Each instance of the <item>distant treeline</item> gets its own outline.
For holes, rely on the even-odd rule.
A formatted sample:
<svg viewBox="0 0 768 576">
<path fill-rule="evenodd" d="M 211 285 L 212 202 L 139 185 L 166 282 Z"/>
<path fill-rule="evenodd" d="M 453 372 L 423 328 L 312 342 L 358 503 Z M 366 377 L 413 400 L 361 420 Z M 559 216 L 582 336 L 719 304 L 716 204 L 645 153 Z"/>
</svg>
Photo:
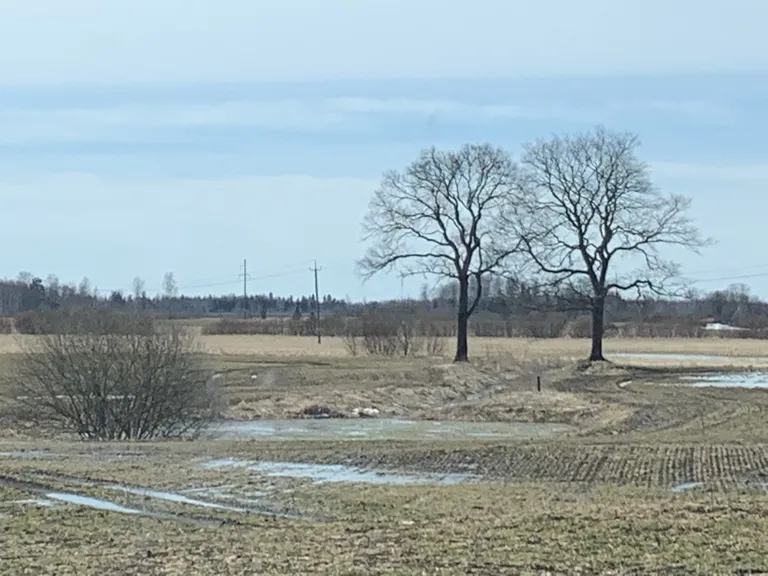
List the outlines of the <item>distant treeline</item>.
<svg viewBox="0 0 768 576">
<path fill-rule="evenodd" d="M 142 293 L 127 296 L 118 291 L 102 297 L 85 280 L 78 286 L 60 284 L 51 277 L 46 281 L 31 276 L 12 281 L 0 281 L 0 316 L 15 319 L 0 321 L 0 332 L 32 332 L 55 321 L 56 316 L 69 309 L 106 307 L 121 310 L 140 310 L 145 313 L 166 318 L 220 318 L 220 322 L 206 323 L 204 330 L 209 333 L 278 334 L 309 335 L 315 333 L 315 296 L 277 296 L 271 293 L 252 295 L 245 301 L 236 295 L 176 296 L 163 295 L 150 298 Z M 715 322 L 747 328 L 745 332 L 726 332 L 730 336 L 761 337 L 768 332 L 768 304 L 750 296 L 746 286 L 734 285 L 727 289 L 704 294 L 691 291 L 685 298 L 676 300 L 648 299 L 637 301 L 610 296 L 606 309 L 607 335 L 630 337 L 700 337 L 713 334 L 703 328 L 706 322 Z M 590 328 L 589 316 L 571 302 L 567 307 L 543 289 L 522 282 L 493 278 L 483 285 L 483 297 L 470 323 L 472 333 L 477 336 L 549 338 L 566 336 L 587 338 Z M 454 336 L 457 287 L 447 284 L 430 293 L 424 288 L 419 299 L 364 303 L 352 303 L 326 294 L 320 301 L 321 333 L 331 336 L 344 336 L 355 330 L 356 319 L 373 312 L 396 316 L 406 321 L 417 319 L 431 331 L 447 336 Z"/>
</svg>

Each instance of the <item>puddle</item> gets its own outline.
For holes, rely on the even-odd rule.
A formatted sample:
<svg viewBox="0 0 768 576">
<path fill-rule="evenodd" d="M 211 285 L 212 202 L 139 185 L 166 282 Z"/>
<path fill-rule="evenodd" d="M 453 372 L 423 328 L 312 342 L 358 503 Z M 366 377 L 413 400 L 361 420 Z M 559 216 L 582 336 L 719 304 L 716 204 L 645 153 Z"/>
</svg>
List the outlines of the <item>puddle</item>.
<svg viewBox="0 0 768 576">
<path fill-rule="evenodd" d="M 742 363 L 764 364 L 768 362 L 768 357 L 750 356 L 731 356 L 677 353 L 616 353 L 607 355 L 609 359 L 645 360 L 652 361 L 689 362 L 716 362 L 725 364 Z"/>
<path fill-rule="evenodd" d="M 616 353 L 608 355 L 611 357 L 628 359 L 651 360 L 664 360 L 684 362 L 685 361 L 698 361 L 727 362 L 735 359 L 744 360 L 748 358 L 709 355 L 689 354 L 657 353 Z M 753 358 L 753 360 L 768 360 L 768 359 L 761 359 Z"/>
<path fill-rule="evenodd" d="M 236 485 L 223 485 L 221 486 L 216 486 L 189 488 L 182 490 L 183 493 L 199 495 L 232 502 L 249 507 L 255 507 L 260 508 L 264 506 L 264 499 L 270 496 L 270 492 L 268 489 L 258 490 L 245 490 L 241 487 Z"/>
<path fill-rule="evenodd" d="M 130 508 L 110 501 L 74 493 L 53 491 L 41 484 L 0 475 L 0 484 L 37 494 L 44 498 L 13 501 L 17 504 L 26 503 L 35 503 L 41 506 L 55 506 L 57 502 L 83 506 L 97 510 L 134 515 L 197 525 L 213 525 L 218 526 L 223 523 L 240 524 L 238 520 L 227 518 L 203 517 L 184 514 Z M 231 511 L 241 513 L 250 513 L 272 517 L 298 520 L 331 521 L 329 518 L 308 516 L 268 509 L 259 503 L 251 508 L 241 508 L 190 498 L 179 494 L 142 488 L 72 479 L 66 479 L 71 484 L 115 490 L 130 494 L 196 506 Z"/>
<path fill-rule="evenodd" d="M 205 468 L 218 469 L 231 467 L 244 468 L 265 476 L 309 479 L 316 483 L 361 483 L 399 485 L 422 484 L 443 484 L 448 485 L 475 482 L 477 477 L 467 474 L 408 474 L 379 470 L 369 470 L 336 464 L 332 465 L 279 462 L 252 462 L 230 458 L 204 463 Z"/>
<path fill-rule="evenodd" d="M 50 500 L 54 500 L 72 504 L 85 506 L 94 509 L 114 512 L 128 514 L 142 514 L 142 511 L 124 507 L 108 501 L 90 497 L 68 493 L 50 492 L 45 494 L 45 497 Z"/>
<path fill-rule="evenodd" d="M 684 381 L 689 385 L 695 387 L 731 387 L 761 389 L 768 389 L 768 372 L 751 372 L 749 373 L 717 373 L 695 376 L 689 376 L 683 377 L 680 379 Z"/>
<path fill-rule="evenodd" d="M 474 479 L 470 475 L 456 474 L 434 475 L 421 474 L 417 476 L 373 470 L 365 470 L 342 465 L 325 465 L 271 462 L 262 462 L 248 468 L 267 476 L 275 476 L 310 479 L 317 483 L 337 482 L 346 483 L 364 483 L 401 485 L 414 484 L 454 484 L 470 482 Z"/>
<path fill-rule="evenodd" d="M 209 461 L 203 464 L 203 467 L 208 469 L 231 468 L 246 468 L 252 465 L 254 463 L 230 457 L 225 458 Z"/>
<path fill-rule="evenodd" d="M 677 493 L 693 489 L 698 487 L 703 484 L 700 482 L 687 482 L 674 486 L 671 490 L 672 492 Z"/>
<path fill-rule="evenodd" d="M 113 490 L 121 491 L 128 494 L 147 497 L 176 503 L 235 512 L 242 513 L 246 513 L 250 510 L 191 498 L 182 495 L 169 492 L 159 491 L 143 488 L 115 485 L 102 485 L 102 487 Z"/>
<path fill-rule="evenodd" d="M 277 420 L 235 421 L 222 422 L 211 426 L 204 435 L 209 438 L 232 439 L 262 438 L 287 439 L 318 439 L 339 438 L 377 440 L 384 439 L 431 439 L 462 438 L 533 439 L 547 437 L 569 431 L 572 427 L 564 424 L 550 423 L 529 423 L 445 421 L 422 421 L 370 418 L 371 419 Z"/>
</svg>

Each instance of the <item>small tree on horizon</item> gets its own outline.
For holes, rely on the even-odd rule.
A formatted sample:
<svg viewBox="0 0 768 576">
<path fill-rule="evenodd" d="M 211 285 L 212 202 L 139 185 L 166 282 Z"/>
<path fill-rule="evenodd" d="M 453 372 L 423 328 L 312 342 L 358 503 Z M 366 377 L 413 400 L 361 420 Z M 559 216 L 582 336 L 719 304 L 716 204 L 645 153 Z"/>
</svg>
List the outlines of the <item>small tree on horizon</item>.
<svg viewBox="0 0 768 576">
<path fill-rule="evenodd" d="M 178 287 L 173 272 L 166 272 L 163 278 L 163 289 L 164 297 L 166 298 L 168 307 L 168 317 L 172 318 L 173 302 L 178 295 Z"/>
<path fill-rule="evenodd" d="M 517 168 L 505 151 L 487 144 L 469 144 L 456 151 L 442 151 L 432 148 L 422 151 L 417 159 L 403 170 L 385 172 L 380 187 L 375 191 L 363 224 L 365 240 L 371 243 L 366 255 L 357 264 L 365 281 L 378 273 L 397 270 L 402 277 L 431 275 L 455 280 L 458 285 L 456 362 L 468 361 L 468 322 L 482 296 L 482 277 L 498 270 L 515 248 L 499 245 L 494 238 L 499 213 L 506 197 L 516 188 Z M 478 287 L 474 294 L 470 294 L 470 279 L 474 279 Z"/>
</svg>

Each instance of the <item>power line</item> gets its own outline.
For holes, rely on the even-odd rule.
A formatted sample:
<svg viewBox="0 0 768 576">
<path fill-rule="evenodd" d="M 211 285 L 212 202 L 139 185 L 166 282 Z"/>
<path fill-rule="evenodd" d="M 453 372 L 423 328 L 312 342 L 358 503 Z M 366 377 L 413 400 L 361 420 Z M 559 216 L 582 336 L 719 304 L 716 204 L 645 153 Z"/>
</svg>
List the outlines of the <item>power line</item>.
<svg viewBox="0 0 768 576">
<path fill-rule="evenodd" d="M 242 265 L 242 274 L 241 274 L 243 282 L 243 301 L 242 305 L 243 309 L 243 320 L 247 319 L 248 304 L 247 287 L 248 274 L 247 271 L 247 260 L 245 258 Z"/>
<path fill-rule="evenodd" d="M 726 276 L 711 278 L 695 279 L 689 279 L 690 282 L 695 284 L 712 282 L 725 281 L 741 280 L 757 278 L 764 277 L 768 277 L 768 272 L 761 272 L 763 273 L 758 273 L 736 276 Z"/>
<path fill-rule="evenodd" d="M 263 274 L 255 276 L 249 274 L 247 279 L 256 280 L 283 277 L 305 273 L 305 268 L 303 267 L 307 262 L 311 263 L 313 261 L 306 261 L 305 264 L 299 265 L 293 264 L 272 268 L 266 270 L 283 270 L 285 271 Z M 235 277 L 230 277 L 229 279 L 217 281 L 215 280 L 180 286 L 178 291 L 194 290 L 198 289 L 239 285 L 242 281 L 242 274 L 239 274 Z M 111 289 L 103 288 L 99 288 L 99 292 L 126 292 L 126 288 Z M 163 287 L 158 288 L 146 288 L 144 291 L 148 293 L 158 293 L 163 292 Z M 285 268 L 294 268 L 288 270 Z"/>
<path fill-rule="evenodd" d="M 323 269 L 319 268 L 315 259 L 313 266 L 314 267 L 309 269 L 314 273 L 315 304 L 315 323 L 316 333 L 318 344 L 321 344 L 321 335 L 320 312 L 319 287 L 318 280 L 318 271 Z"/>
</svg>

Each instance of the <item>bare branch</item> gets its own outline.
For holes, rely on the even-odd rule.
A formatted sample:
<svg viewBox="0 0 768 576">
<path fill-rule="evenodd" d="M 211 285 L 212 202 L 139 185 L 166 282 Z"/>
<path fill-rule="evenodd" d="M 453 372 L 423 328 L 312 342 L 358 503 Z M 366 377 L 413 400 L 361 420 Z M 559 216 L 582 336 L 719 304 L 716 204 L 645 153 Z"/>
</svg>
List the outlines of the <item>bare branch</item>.
<svg viewBox="0 0 768 576">
<path fill-rule="evenodd" d="M 458 151 L 439 151 L 433 148 L 422 152 L 417 160 L 401 172 L 391 171 L 386 173 L 369 206 L 369 210 L 363 224 L 364 240 L 373 242 L 365 257 L 358 262 L 359 271 L 366 280 L 377 273 L 395 269 L 404 274 L 436 275 L 457 278 L 487 273 L 497 269 L 514 250 L 492 240 L 501 205 L 517 185 L 517 169 L 505 151 L 484 145 L 466 145 Z"/>
<path fill-rule="evenodd" d="M 679 195 L 663 195 L 652 186 L 649 168 L 634 155 L 639 142 L 635 135 L 623 133 L 612 133 L 598 127 L 594 132 L 568 137 L 556 137 L 527 145 L 522 160 L 525 192 L 517 196 L 505 212 L 505 224 L 520 240 L 527 259 L 535 270 L 547 274 L 553 284 L 565 283 L 578 276 L 589 279 L 595 296 L 604 295 L 609 289 L 626 290 L 640 288 L 662 295 L 667 284 L 679 276 L 676 265 L 663 259 L 659 250 L 665 246 L 678 246 L 697 251 L 712 242 L 703 238 L 687 214 L 691 200 Z M 608 281 L 609 273 L 618 274 L 615 280 Z"/>
</svg>

